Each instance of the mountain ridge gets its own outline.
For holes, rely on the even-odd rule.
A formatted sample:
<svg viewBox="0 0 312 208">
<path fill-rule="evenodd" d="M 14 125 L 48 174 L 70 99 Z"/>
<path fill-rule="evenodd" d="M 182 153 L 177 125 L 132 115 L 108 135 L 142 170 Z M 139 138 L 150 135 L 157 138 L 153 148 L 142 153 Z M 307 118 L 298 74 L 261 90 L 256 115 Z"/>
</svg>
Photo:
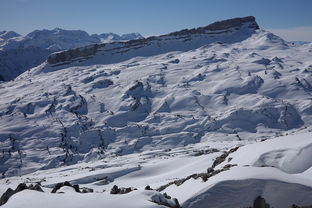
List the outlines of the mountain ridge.
<svg viewBox="0 0 312 208">
<path fill-rule="evenodd" d="M 253 16 L 247 16 L 249 17 L 235 18 L 219 22 L 213 23 L 205 27 L 201 27 L 192 29 L 187 29 L 159 36 L 152 36 L 145 39 L 133 40 L 123 43 L 101 44 L 90 45 L 85 47 L 55 53 L 50 55 L 47 60 L 49 64 L 54 64 L 71 61 L 73 59 L 81 57 L 88 57 L 91 55 L 96 55 L 98 49 L 102 53 L 105 60 L 101 62 L 97 61 L 99 63 L 107 64 L 126 60 L 136 56 L 146 56 L 155 55 L 171 51 L 178 50 L 184 51 L 194 49 L 209 43 L 217 42 L 221 40 L 227 42 L 236 42 L 241 41 L 252 35 L 259 27 Z M 122 54 L 126 57 L 114 60 L 116 56 L 108 57 L 114 54 Z M 128 52 L 132 50 L 137 52 Z M 133 55 L 126 56 L 132 53 Z M 189 37 L 193 35 L 193 38 Z M 200 35 L 197 37 L 194 35 Z M 153 49 L 157 47 L 157 50 Z M 175 40 L 177 44 L 174 43 Z"/>
<path fill-rule="evenodd" d="M 3 31 L 0 36 L 0 77 L 0 81 L 6 81 L 14 79 L 20 74 L 25 71 L 40 64 L 47 58 L 49 54 L 57 51 L 80 47 L 87 45 L 105 42 L 122 41 L 127 41 L 125 40 L 144 38 L 138 33 L 125 34 L 120 36 L 116 34 L 110 33 L 107 35 L 114 35 L 113 40 L 108 37 L 104 38 L 105 34 L 97 35 L 90 35 L 86 32 L 81 30 L 65 30 L 60 28 L 56 28 L 51 30 L 44 29 L 42 30 L 36 30 L 24 36 L 19 35 L 13 31 Z"/>
</svg>

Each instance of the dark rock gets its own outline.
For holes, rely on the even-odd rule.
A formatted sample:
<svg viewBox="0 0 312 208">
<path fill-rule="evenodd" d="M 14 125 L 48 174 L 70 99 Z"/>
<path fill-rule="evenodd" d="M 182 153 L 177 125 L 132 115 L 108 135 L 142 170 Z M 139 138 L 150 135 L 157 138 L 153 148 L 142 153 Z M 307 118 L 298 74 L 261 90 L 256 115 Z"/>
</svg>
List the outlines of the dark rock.
<svg viewBox="0 0 312 208">
<path fill-rule="evenodd" d="M 181 61 L 179 59 L 176 59 L 169 61 L 169 63 L 177 64 Z"/>
<path fill-rule="evenodd" d="M 270 208 L 270 205 L 268 205 L 263 197 L 259 196 L 255 199 L 253 206 L 253 208 Z"/>
<path fill-rule="evenodd" d="M 125 194 L 131 192 L 133 189 L 129 187 L 130 188 L 120 188 L 120 190 L 118 194 Z"/>
<path fill-rule="evenodd" d="M 52 193 L 57 193 L 55 192 L 63 186 L 63 183 L 58 183 L 58 185 L 57 183 L 51 192 Z"/>
<path fill-rule="evenodd" d="M 27 188 L 30 190 L 36 190 L 34 191 L 44 192 L 39 184 L 34 185 L 32 184 Z"/>
<path fill-rule="evenodd" d="M 165 192 L 163 195 L 166 199 L 171 199 L 171 197 Z"/>
<path fill-rule="evenodd" d="M 0 201 L 0 206 L 6 203 L 12 195 L 13 195 L 24 190 L 33 190 L 43 192 L 43 191 L 39 184 L 34 185 L 32 184 L 28 186 L 27 187 L 26 183 L 20 183 L 14 191 L 10 188 L 7 189 L 5 193 L 1 196 Z"/>
<path fill-rule="evenodd" d="M 63 186 L 73 186 L 69 183 L 71 182 L 65 181 L 63 184 Z"/>
<path fill-rule="evenodd" d="M 0 201 L 0 206 L 6 203 L 13 194 L 14 196 L 15 192 L 10 188 L 8 188 L 5 193 L 1 196 Z"/>
<path fill-rule="evenodd" d="M 250 22 L 254 24 L 252 25 L 254 28 L 255 29 L 259 29 L 259 27 L 255 21 L 255 17 L 251 16 L 246 16 L 248 17 L 239 18 L 235 18 L 222 21 L 219 21 L 211 24 L 204 28 L 207 30 L 223 30 L 228 29 L 234 27 L 240 27 L 243 23 Z"/>
<path fill-rule="evenodd" d="M 230 151 L 225 152 L 220 156 L 216 158 L 212 166 L 213 168 L 215 167 L 224 161 L 225 161 L 225 160 L 228 156 L 229 154 L 234 152 L 238 150 L 239 147 L 236 147 L 229 150 Z"/>
<path fill-rule="evenodd" d="M 80 192 L 79 186 L 80 185 L 76 184 L 72 186 L 75 190 L 76 192 Z"/>
<path fill-rule="evenodd" d="M 215 167 L 224 161 L 228 155 L 228 152 L 223 153 L 221 156 L 220 156 L 216 158 L 212 166 L 213 167 Z"/>
<path fill-rule="evenodd" d="M 164 207 L 177 208 L 181 208 L 181 207 L 177 199 L 176 198 L 172 198 L 168 195 L 165 193 L 163 194 L 159 193 L 159 195 L 155 195 L 155 196 L 151 198 L 151 201 L 159 205 L 166 206 Z M 174 204 L 173 206 L 171 202 L 170 204 L 167 200 L 168 200 L 172 202 L 173 200 Z"/>
<path fill-rule="evenodd" d="M 218 151 L 220 150 L 213 148 L 209 149 L 196 151 L 193 152 L 197 152 L 193 155 L 196 156 L 200 156 L 206 154 L 211 154 L 216 152 L 220 152 Z"/>
<path fill-rule="evenodd" d="M 213 172 L 215 170 L 211 167 L 210 166 L 207 170 L 207 172 L 208 174 Z"/>
<path fill-rule="evenodd" d="M 110 194 L 117 194 L 121 191 L 120 190 L 117 185 L 114 185 L 110 192 Z"/>
<path fill-rule="evenodd" d="M 27 183 L 20 183 L 15 190 L 15 193 L 22 191 L 29 188 L 27 186 L 26 184 Z"/>
<path fill-rule="evenodd" d="M 229 153 L 232 153 L 238 150 L 239 148 L 240 147 L 236 147 L 231 149 L 230 148 Z"/>
<path fill-rule="evenodd" d="M 76 192 L 78 192 L 79 194 L 80 191 L 78 183 L 77 185 L 72 185 L 70 182 L 66 181 L 63 183 L 57 183 L 51 192 L 52 193 L 56 193 L 58 189 L 59 191 L 59 189 L 64 186 L 68 186 L 74 188 Z"/>
<path fill-rule="evenodd" d="M 231 169 L 229 168 L 234 167 L 238 165 L 236 164 L 227 164 L 222 168 L 225 169 Z"/>
<path fill-rule="evenodd" d="M 80 189 L 82 190 L 79 192 L 84 193 L 92 193 L 95 191 L 91 188 L 88 188 L 84 187 Z"/>
<path fill-rule="evenodd" d="M 126 188 L 122 187 L 120 188 L 116 185 L 114 185 L 110 192 L 112 194 L 125 194 L 130 192 L 134 190 L 138 190 L 137 189 L 129 187 L 130 188 Z"/>
<path fill-rule="evenodd" d="M 145 190 L 153 190 L 148 184 L 145 188 Z"/>
<path fill-rule="evenodd" d="M 58 52 L 51 54 L 48 58 L 48 62 L 49 64 L 53 64 L 70 61 L 77 58 L 84 58 L 95 54 L 100 46 L 99 44 L 95 44 L 93 45 L 89 45 L 84 47 L 66 50 L 67 51 Z"/>
<path fill-rule="evenodd" d="M 175 206 L 172 208 L 181 208 L 180 204 L 179 203 L 177 198 L 173 198 L 174 203 L 175 201 Z"/>
</svg>

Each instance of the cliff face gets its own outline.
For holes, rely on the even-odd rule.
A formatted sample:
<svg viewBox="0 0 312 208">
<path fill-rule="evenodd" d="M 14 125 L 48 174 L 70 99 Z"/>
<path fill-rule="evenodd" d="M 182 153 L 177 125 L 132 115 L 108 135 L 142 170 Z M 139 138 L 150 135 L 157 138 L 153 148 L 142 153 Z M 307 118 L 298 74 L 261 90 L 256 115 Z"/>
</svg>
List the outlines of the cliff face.
<svg viewBox="0 0 312 208">
<path fill-rule="evenodd" d="M 218 30 L 223 30 L 228 29 L 234 27 L 239 27 L 243 25 L 241 24 L 247 23 L 251 23 L 250 27 L 254 29 L 259 29 L 259 27 L 257 23 L 256 22 L 255 17 L 251 16 L 246 16 L 248 17 L 239 18 L 235 18 L 227 20 L 221 21 L 216 22 L 209 25 L 204 29 L 209 30 L 213 30 L 211 31 Z"/>
<path fill-rule="evenodd" d="M 84 47 L 72 49 L 70 49 L 66 51 L 61 52 L 52 54 L 48 57 L 48 63 L 51 64 L 57 64 L 57 63 L 69 61 L 79 57 L 86 57 L 91 55 L 95 55 L 96 52 L 99 47 L 98 43 L 94 45 L 92 45 Z"/>
<path fill-rule="evenodd" d="M 259 27 L 256 21 L 255 17 L 251 16 L 246 16 L 248 17 L 236 18 L 220 21 L 218 21 L 208 25 L 208 26 L 190 29 L 186 29 L 168 34 L 171 35 L 184 35 L 189 34 L 204 33 L 208 31 L 228 30 L 229 29 L 234 28 L 238 29 L 244 25 L 242 24 L 249 24 L 250 29 L 254 29 L 255 30 L 259 29 Z"/>
</svg>

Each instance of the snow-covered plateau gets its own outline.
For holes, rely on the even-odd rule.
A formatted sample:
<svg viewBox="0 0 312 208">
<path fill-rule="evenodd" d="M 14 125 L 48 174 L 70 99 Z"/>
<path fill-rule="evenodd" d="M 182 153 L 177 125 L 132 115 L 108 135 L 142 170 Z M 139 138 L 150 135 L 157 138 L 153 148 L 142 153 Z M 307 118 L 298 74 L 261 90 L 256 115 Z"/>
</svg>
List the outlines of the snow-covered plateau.
<svg viewBox="0 0 312 208">
<path fill-rule="evenodd" d="M 253 16 L 216 22 L 205 27 L 175 32 L 165 35 L 132 41 L 95 44 L 50 54 L 46 61 L 22 74 L 12 81 L 0 83 L 0 172 L 3 176 L 0 180 L 0 205 L 5 208 L 36 207 L 93 208 L 101 207 L 122 208 L 126 207 L 141 208 L 163 207 L 206 208 L 274 207 L 279 208 L 312 206 L 312 194 L 312 44 L 290 44 L 270 32 L 260 29 Z"/>
</svg>

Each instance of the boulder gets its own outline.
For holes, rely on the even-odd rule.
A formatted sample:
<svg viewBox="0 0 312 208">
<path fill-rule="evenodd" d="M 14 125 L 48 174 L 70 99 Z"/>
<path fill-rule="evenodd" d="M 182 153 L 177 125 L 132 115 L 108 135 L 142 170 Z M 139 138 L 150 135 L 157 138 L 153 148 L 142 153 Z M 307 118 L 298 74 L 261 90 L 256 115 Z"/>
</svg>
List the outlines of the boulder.
<svg viewBox="0 0 312 208">
<path fill-rule="evenodd" d="M 1 196 L 0 201 L 0 206 L 6 203 L 13 194 L 14 196 L 15 192 L 10 188 L 8 188 L 5 193 Z"/>
<path fill-rule="evenodd" d="M 74 185 L 73 186 L 70 182 L 66 181 L 62 183 L 57 183 L 51 192 L 52 193 L 56 193 L 58 189 L 59 191 L 59 189 L 64 186 L 68 186 L 74 188 L 75 191 L 79 193 L 80 193 L 80 189 L 78 184 Z"/>
</svg>

